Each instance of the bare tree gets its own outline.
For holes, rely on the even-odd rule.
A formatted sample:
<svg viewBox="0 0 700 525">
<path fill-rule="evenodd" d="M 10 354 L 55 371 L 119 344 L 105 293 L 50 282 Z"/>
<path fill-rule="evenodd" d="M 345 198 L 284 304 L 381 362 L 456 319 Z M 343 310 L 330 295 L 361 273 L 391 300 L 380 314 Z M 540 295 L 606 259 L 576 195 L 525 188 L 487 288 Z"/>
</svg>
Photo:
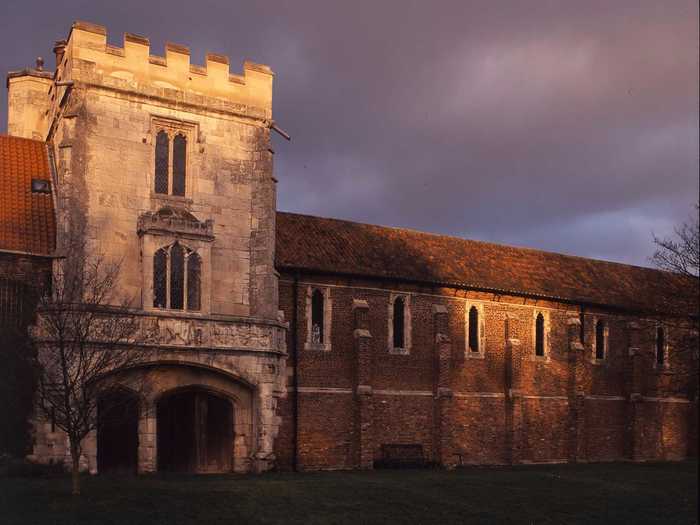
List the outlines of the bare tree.
<svg viewBox="0 0 700 525">
<path fill-rule="evenodd" d="M 678 357 L 675 369 L 679 377 L 676 385 L 687 389 L 688 394 L 692 399 L 696 396 L 698 384 L 698 370 L 697 365 L 698 353 L 700 281 L 698 277 L 700 272 L 700 224 L 699 219 L 700 205 L 695 205 L 694 215 L 674 229 L 674 236 L 662 238 L 653 235 L 656 250 L 650 260 L 658 268 L 667 272 L 667 277 L 664 281 L 664 311 L 656 317 L 656 322 L 671 329 L 675 336 L 674 352 Z M 654 344 L 658 341 L 654 339 L 649 343 Z"/>
<path fill-rule="evenodd" d="M 84 244 L 72 243 L 68 248 L 69 257 L 55 268 L 51 290 L 41 296 L 34 334 L 38 375 L 37 404 L 39 412 L 67 435 L 72 463 L 72 494 L 80 494 L 79 467 L 83 441 L 90 432 L 96 429 L 102 417 L 97 414 L 100 399 L 112 392 L 120 382 L 120 372 L 138 365 L 144 358 L 143 352 L 136 343 L 139 335 L 139 323 L 131 308 L 131 300 L 118 297 L 116 290 L 121 263 L 109 262 L 103 257 L 88 255 Z M 146 387 L 143 381 L 139 386 L 129 385 L 136 389 Z"/>
<path fill-rule="evenodd" d="M 651 259 L 658 268 L 679 274 L 697 278 L 700 273 L 700 245 L 699 241 L 700 225 L 699 220 L 700 206 L 695 204 L 695 215 L 675 229 L 675 237 L 660 239 L 654 235 L 654 239 L 657 249 Z"/>
</svg>

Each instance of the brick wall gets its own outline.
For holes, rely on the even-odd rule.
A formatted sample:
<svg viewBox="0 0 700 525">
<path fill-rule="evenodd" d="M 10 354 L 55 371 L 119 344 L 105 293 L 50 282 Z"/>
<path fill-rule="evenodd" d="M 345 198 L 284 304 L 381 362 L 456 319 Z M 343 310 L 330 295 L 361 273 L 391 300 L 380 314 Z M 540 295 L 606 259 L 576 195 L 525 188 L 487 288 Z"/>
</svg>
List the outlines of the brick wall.
<svg viewBox="0 0 700 525">
<path fill-rule="evenodd" d="M 313 275 L 282 275 L 280 283 L 280 307 L 293 326 L 288 333 L 288 396 L 278 406 L 282 424 L 276 443 L 277 467 L 292 468 L 295 456 L 299 469 L 368 468 L 382 459 L 382 445 L 422 445 L 425 460 L 445 465 L 577 461 L 676 459 L 695 453 L 697 405 L 692 385 L 693 352 L 681 352 L 678 340 L 670 368 L 654 369 L 653 320 L 639 320 L 621 313 L 557 303 L 453 289 L 419 287 L 403 283 Z M 327 351 L 303 347 L 307 339 L 307 295 L 309 288 L 328 289 L 332 305 L 331 346 Z M 389 347 L 389 303 L 396 294 L 408 294 L 411 318 L 411 345 L 408 354 L 392 353 Z M 482 353 L 468 352 L 465 317 L 471 304 L 479 304 L 483 321 Z M 544 357 L 535 357 L 535 316 L 542 311 L 548 326 Z M 605 359 L 595 360 L 595 321 L 603 318 L 608 329 Z"/>
</svg>

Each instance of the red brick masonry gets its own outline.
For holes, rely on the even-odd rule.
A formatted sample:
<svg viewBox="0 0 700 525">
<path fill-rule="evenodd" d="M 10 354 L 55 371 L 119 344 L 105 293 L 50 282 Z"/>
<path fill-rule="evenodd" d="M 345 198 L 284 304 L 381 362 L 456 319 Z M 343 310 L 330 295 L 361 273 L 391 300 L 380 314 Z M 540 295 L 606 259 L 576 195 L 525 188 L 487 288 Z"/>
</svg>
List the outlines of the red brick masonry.
<svg viewBox="0 0 700 525">
<path fill-rule="evenodd" d="M 277 264 L 281 272 L 280 307 L 292 324 L 288 336 L 289 395 L 279 405 L 282 427 L 276 442 L 278 467 L 308 469 L 369 468 L 382 459 L 386 445 L 421 445 L 425 461 L 444 465 L 675 459 L 697 455 L 697 334 L 687 317 L 660 316 L 661 310 L 673 311 L 669 295 L 678 283 L 672 275 L 647 269 L 348 222 L 278 213 Z M 330 349 L 306 349 L 309 289 L 330 289 L 332 336 Z M 390 300 L 398 293 L 410 296 L 411 347 L 408 353 L 396 354 L 388 347 Z M 483 345 L 479 354 L 466 349 L 466 309 L 473 304 L 481 306 Z M 545 356 L 535 356 L 535 316 L 541 311 L 546 319 Z M 595 360 L 595 324 L 600 319 L 607 328 L 605 358 Z M 665 364 L 656 362 L 656 328 L 663 325 L 667 339 Z"/>
</svg>

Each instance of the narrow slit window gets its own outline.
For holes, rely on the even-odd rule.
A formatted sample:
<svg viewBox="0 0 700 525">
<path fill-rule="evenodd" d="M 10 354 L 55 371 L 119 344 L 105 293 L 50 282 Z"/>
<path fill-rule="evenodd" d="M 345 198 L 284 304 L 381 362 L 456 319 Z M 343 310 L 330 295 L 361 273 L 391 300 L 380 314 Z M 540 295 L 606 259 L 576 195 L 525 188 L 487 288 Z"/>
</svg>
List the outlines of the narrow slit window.
<svg viewBox="0 0 700 525">
<path fill-rule="evenodd" d="M 468 324 L 468 340 L 469 348 L 471 352 L 480 352 L 479 343 L 479 316 L 477 308 L 474 306 L 472 306 L 469 311 Z"/>
<path fill-rule="evenodd" d="M 403 297 L 397 297 L 395 300 L 393 310 L 393 344 L 394 348 L 399 348 L 403 349 L 405 346 L 405 336 L 404 331 L 405 327 L 404 318 L 405 305 Z"/>
<path fill-rule="evenodd" d="M 664 365 L 666 361 L 665 348 L 666 341 L 665 340 L 665 332 L 663 327 L 658 327 L 656 333 L 656 361 L 657 365 Z"/>
<path fill-rule="evenodd" d="M 314 290 L 312 297 L 312 302 L 311 315 L 312 319 L 311 326 L 312 327 L 311 342 L 315 344 L 324 344 L 324 297 L 321 290 Z"/>
<path fill-rule="evenodd" d="M 173 169 L 172 194 L 178 196 L 185 196 L 186 171 L 186 148 L 187 140 L 185 136 L 181 134 L 175 136 L 173 143 Z"/>
<path fill-rule="evenodd" d="M 160 194 L 168 194 L 168 179 L 169 157 L 169 140 L 167 132 L 163 131 L 159 131 L 156 138 L 155 159 L 155 185 L 154 192 Z"/>
<path fill-rule="evenodd" d="M 545 326 L 544 317 L 541 312 L 536 316 L 535 331 L 535 356 L 544 356 L 544 350 Z"/>
<path fill-rule="evenodd" d="M 605 323 L 601 320 L 597 320 L 595 327 L 596 332 L 595 335 L 595 357 L 597 360 L 601 360 L 605 358 Z"/>
</svg>

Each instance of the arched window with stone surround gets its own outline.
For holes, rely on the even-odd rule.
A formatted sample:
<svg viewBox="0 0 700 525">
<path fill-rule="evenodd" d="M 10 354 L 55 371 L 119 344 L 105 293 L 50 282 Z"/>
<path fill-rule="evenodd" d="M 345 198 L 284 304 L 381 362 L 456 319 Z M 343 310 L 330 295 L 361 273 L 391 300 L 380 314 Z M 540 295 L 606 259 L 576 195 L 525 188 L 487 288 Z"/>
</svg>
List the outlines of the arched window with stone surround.
<svg viewBox="0 0 700 525">
<path fill-rule="evenodd" d="M 604 320 L 597 320 L 595 327 L 595 359 L 600 360 L 605 359 L 606 333 L 606 328 Z"/>
<path fill-rule="evenodd" d="M 166 126 L 157 132 L 155 142 L 154 193 L 158 194 L 184 197 L 186 193 L 187 163 L 187 145 L 188 139 L 185 131 L 179 131 L 170 126 Z"/>
<path fill-rule="evenodd" d="M 394 348 L 401 349 L 405 348 L 405 326 L 404 319 L 405 303 L 404 298 L 399 296 L 395 299 L 393 307 L 393 344 Z"/>
<path fill-rule="evenodd" d="M 201 258 L 196 252 L 176 241 L 172 245 L 158 249 L 154 255 L 153 266 L 153 304 L 155 308 L 164 308 L 176 310 L 183 310 L 198 311 L 201 307 Z"/>
<path fill-rule="evenodd" d="M 544 317 L 542 313 L 538 313 L 536 318 L 535 327 L 535 356 L 545 356 L 545 321 Z"/>
<path fill-rule="evenodd" d="M 469 351 L 477 353 L 480 351 L 479 336 L 479 313 L 476 306 L 470 306 L 468 317 L 468 341 Z"/>
<path fill-rule="evenodd" d="M 315 289 L 312 294 L 311 305 L 311 318 L 312 316 L 311 324 L 312 330 L 311 339 L 311 343 L 316 344 L 323 344 L 324 342 L 324 296 L 322 291 L 318 289 Z"/>
</svg>

